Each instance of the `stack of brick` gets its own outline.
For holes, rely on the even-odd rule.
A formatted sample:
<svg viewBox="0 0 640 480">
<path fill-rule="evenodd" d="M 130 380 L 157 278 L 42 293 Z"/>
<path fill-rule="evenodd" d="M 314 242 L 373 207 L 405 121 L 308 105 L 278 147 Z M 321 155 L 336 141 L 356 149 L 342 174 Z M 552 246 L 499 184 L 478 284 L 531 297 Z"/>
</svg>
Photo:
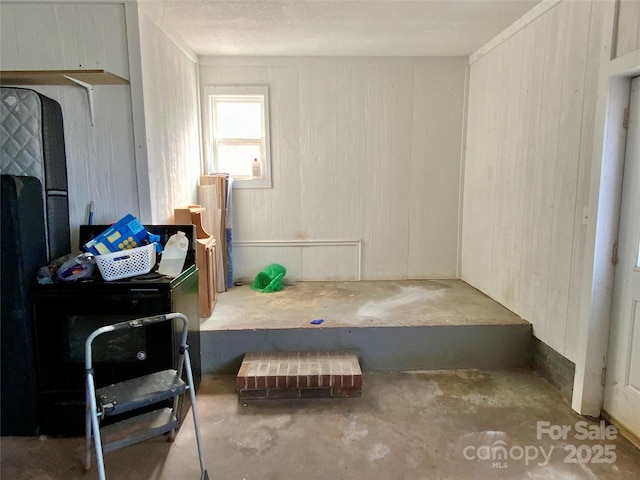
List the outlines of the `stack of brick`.
<svg viewBox="0 0 640 480">
<path fill-rule="evenodd" d="M 236 378 L 236 390 L 240 399 L 271 399 L 357 397 L 362 396 L 362 372 L 356 355 L 352 352 L 338 351 L 328 352 L 280 352 L 246 353 Z"/>
</svg>

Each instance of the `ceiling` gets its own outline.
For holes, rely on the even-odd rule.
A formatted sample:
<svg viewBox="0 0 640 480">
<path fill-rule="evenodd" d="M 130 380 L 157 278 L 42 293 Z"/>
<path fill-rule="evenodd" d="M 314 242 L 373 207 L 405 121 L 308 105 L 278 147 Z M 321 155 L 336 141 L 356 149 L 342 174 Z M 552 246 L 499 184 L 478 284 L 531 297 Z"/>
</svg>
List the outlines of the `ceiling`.
<svg viewBox="0 0 640 480">
<path fill-rule="evenodd" d="M 141 0 L 142 8 L 159 26 L 178 41 L 189 46 L 197 55 L 266 56 L 466 56 L 474 52 L 537 4 L 540 0 L 310 0 L 281 1 L 277 0 L 210 0 L 206 1 L 184 0 Z"/>
</svg>

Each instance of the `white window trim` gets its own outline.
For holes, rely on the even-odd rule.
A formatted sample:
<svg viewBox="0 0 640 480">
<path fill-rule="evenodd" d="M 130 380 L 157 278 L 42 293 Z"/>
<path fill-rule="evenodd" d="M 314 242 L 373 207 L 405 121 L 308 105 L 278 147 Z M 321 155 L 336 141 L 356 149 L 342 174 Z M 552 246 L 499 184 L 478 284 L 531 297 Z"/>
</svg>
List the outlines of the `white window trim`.
<svg viewBox="0 0 640 480">
<path fill-rule="evenodd" d="M 213 173 L 215 164 L 214 155 L 214 147 L 212 105 L 210 100 L 210 96 L 215 95 L 260 95 L 264 98 L 263 121 L 265 133 L 265 145 L 264 158 L 261 166 L 262 170 L 262 178 L 258 179 L 233 179 L 233 188 L 272 188 L 271 173 L 271 161 L 269 111 L 269 98 L 267 86 L 247 86 L 235 85 L 233 86 L 204 86 L 203 108 L 206 132 L 204 136 L 207 173 Z"/>
</svg>

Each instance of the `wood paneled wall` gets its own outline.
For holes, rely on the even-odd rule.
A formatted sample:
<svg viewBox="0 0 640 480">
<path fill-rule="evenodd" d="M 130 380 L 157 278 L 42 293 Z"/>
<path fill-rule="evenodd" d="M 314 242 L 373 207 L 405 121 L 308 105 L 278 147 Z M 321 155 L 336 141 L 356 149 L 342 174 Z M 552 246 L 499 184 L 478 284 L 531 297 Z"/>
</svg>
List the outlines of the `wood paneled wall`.
<svg viewBox="0 0 640 480">
<path fill-rule="evenodd" d="M 60 102 L 63 112 L 69 186 L 70 218 L 73 246 L 77 245 L 77 226 L 87 221 L 87 209 L 89 201 L 95 201 L 95 223 L 109 223 L 129 212 L 138 214 L 138 200 L 132 131 L 131 93 L 127 85 L 95 86 L 95 126 L 91 126 L 87 95 L 81 87 L 26 86 Z M 87 4 L 11 3 L 1 2 L 0 7 L 0 67 L 7 70 L 78 69 L 104 69 L 129 79 L 127 45 L 124 8 L 122 4 Z"/>
<path fill-rule="evenodd" d="M 123 4 L 113 4 L 31 3 L 13 3 L 1 2 L 0 7 L 1 42 L 0 47 L 2 69 L 11 70 L 102 69 L 128 79 L 128 63 L 125 16 Z"/>
<path fill-rule="evenodd" d="M 593 134 L 602 33 L 605 3 L 564 1 L 559 3 L 488 51 L 471 59 L 469 104 L 464 186 L 462 249 L 462 279 L 494 298 L 533 324 L 535 336 L 575 362 L 580 319 L 579 315 L 585 254 L 586 220 L 582 217 L 589 204 L 590 173 L 593 154 Z"/>
<path fill-rule="evenodd" d="M 137 160 L 143 162 L 143 173 L 148 176 L 150 194 L 149 198 L 140 198 L 136 164 L 131 87 L 126 85 L 94 86 L 95 125 L 91 126 L 87 96 L 84 90 L 78 87 L 37 86 L 32 88 L 58 101 L 63 109 L 69 185 L 70 219 L 73 246 L 77 245 L 78 224 L 86 223 L 88 202 L 95 201 L 95 223 L 111 223 L 127 213 L 140 216 L 140 201 L 145 202 L 145 211 L 151 211 L 151 217 L 143 220 L 150 223 L 167 223 L 173 220 L 173 208 L 195 203 L 198 178 L 201 172 L 197 62 L 180 48 L 145 15 L 127 19 L 123 4 L 0 3 L 1 33 L 1 69 L 22 70 L 103 69 L 129 79 L 129 58 L 126 21 L 138 21 L 141 70 L 145 125 L 140 140 L 145 145 L 146 154 Z"/>
<path fill-rule="evenodd" d="M 234 240 L 239 242 L 234 262 L 242 267 L 236 276 L 251 277 L 265 265 L 280 258 L 307 280 L 355 280 L 358 248 L 327 245 L 306 249 L 299 246 L 264 247 L 246 242 L 265 241 L 362 240 L 362 279 L 451 278 L 457 277 L 461 156 L 467 58 L 291 58 L 225 59 L 204 57 L 200 59 L 200 85 L 269 85 L 273 189 L 239 189 L 234 191 Z"/>
<path fill-rule="evenodd" d="M 146 143 L 151 215 L 150 223 L 157 224 L 173 223 L 173 209 L 195 204 L 197 200 L 197 186 L 201 170 L 198 77 L 197 57 L 186 52 L 175 43 L 144 13 L 140 11 L 139 26 Z"/>
<path fill-rule="evenodd" d="M 615 35 L 616 41 L 615 57 L 621 57 L 627 54 L 640 49 L 640 1 L 636 0 L 616 0 L 618 3 L 618 16 L 617 21 L 618 29 Z"/>
</svg>

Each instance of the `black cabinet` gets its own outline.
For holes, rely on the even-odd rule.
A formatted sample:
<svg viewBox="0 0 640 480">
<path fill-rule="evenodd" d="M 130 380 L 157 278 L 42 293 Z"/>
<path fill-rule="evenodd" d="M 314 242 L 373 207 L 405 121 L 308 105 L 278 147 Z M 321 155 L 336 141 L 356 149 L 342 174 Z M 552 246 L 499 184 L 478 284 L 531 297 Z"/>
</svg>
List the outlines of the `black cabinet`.
<svg viewBox="0 0 640 480">
<path fill-rule="evenodd" d="M 132 279 L 110 282 L 98 280 L 88 282 L 37 286 L 33 293 L 41 433 L 52 435 L 82 435 L 84 431 L 85 408 L 84 351 L 85 341 L 90 333 L 101 326 L 142 317 L 173 312 L 184 313 L 189 319 L 189 333 L 188 338 L 195 385 L 199 385 L 201 374 L 198 304 L 198 278 L 196 266 L 192 265 L 175 279 Z M 181 323 L 163 322 L 148 328 L 134 329 L 101 336 L 93 345 L 95 379 L 97 388 L 164 369 L 175 368 L 181 329 Z M 188 406 L 181 410 L 186 414 Z"/>
</svg>

